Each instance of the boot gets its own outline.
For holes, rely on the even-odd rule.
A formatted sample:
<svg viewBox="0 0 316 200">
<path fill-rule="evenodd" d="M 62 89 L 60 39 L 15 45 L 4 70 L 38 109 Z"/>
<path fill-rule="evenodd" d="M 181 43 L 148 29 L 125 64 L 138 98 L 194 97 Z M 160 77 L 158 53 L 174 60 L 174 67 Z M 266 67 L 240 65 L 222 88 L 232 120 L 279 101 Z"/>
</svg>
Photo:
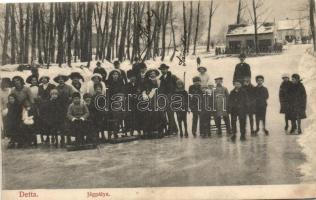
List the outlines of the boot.
<svg viewBox="0 0 316 200">
<path fill-rule="evenodd" d="M 234 141 L 236 140 L 236 134 L 234 134 L 231 136 L 231 140 Z"/>
<path fill-rule="evenodd" d="M 240 138 L 241 141 L 245 141 L 246 139 L 245 135 L 241 135 Z"/>
<path fill-rule="evenodd" d="M 185 131 L 185 137 L 188 138 L 188 133 L 189 132 Z"/>
<path fill-rule="evenodd" d="M 302 131 L 300 127 L 298 130 L 298 134 L 302 134 Z"/>
<path fill-rule="evenodd" d="M 269 131 L 266 129 L 264 129 L 264 131 L 265 135 L 269 135 Z"/>
</svg>

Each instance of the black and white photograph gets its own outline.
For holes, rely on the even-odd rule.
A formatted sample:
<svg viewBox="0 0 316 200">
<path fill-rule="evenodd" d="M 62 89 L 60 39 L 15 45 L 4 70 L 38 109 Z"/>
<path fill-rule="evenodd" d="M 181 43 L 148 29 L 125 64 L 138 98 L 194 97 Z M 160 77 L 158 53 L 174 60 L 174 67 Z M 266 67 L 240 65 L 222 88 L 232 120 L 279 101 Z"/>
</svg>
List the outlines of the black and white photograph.
<svg viewBox="0 0 316 200">
<path fill-rule="evenodd" d="M 316 198 L 316 178 L 315 91 L 316 69 L 315 0 L 219 0 L 195 1 L 64 1 L 5 2 L 0 4 L 0 107 L 2 191 L 17 191 L 9 197 L 2 194 L 2 199 L 45 199 L 42 194 L 31 191 L 42 190 L 89 189 L 80 199 L 130 199 L 116 197 L 100 188 L 122 189 L 127 188 L 183 188 L 213 187 L 256 186 L 309 185 L 314 190 L 313 194 L 291 192 L 301 198 Z M 173 199 L 173 197 L 164 198 L 158 193 L 133 199 Z M 194 196 L 174 196 L 174 199 L 198 199 Z M 238 199 L 231 192 L 226 198 Z M 208 199 L 216 197 L 205 194 Z"/>
</svg>

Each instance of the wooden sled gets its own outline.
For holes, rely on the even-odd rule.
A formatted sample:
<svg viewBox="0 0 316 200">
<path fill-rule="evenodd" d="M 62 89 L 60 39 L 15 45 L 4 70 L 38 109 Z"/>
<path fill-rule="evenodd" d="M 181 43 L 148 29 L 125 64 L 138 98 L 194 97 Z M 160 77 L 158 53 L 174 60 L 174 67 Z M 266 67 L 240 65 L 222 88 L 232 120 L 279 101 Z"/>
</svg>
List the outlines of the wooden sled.
<svg viewBox="0 0 316 200">
<path fill-rule="evenodd" d="M 78 151 L 83 150 L 96 149 L 97 147 L 97 145 L 95 144 L 86 144 L 82 145 L 66 145 L 67 152 L 68 151 Z"/>
</svg>

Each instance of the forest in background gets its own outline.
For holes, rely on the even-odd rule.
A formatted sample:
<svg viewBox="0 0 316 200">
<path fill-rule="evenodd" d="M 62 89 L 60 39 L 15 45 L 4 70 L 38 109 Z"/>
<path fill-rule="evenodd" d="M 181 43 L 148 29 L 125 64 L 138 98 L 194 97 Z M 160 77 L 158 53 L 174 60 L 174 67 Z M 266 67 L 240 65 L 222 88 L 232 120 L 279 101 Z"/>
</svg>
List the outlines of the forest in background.
<svg viewBox="0 0 316 200">
<path fill-rule="evenodd" d="M 171 52 L 170 60 L 173 60 L 177 52 L 183 57 L 190 54 L 195 54 L 197 45 L 204 45 L 206 53 L 225 38 L 226 29 L 220 30 L 222 36 L 214 38 L 211 34 L 212 26 L 212 19 L 220 4 L 212 1 L 206 2 L 195 1 L 191 2 L 99 2 L 53 3 L 5 4 L 3 17 L 4 25 L 1 38 L 2 42 L 2 65 L 20 63 L 30 63 L 35 59 L 41 64 L 57 63 L 61 66 L 64 62 L 70 67 L 72 62 L 88 62 L 88 67 L 91 59 L 110 61 L 117 58 L 121 61 L 127 59 L 132 62 L 136 59 L 144 60 L 158 58 L 164 61 L 167 53 Z M 239 0 L 236 8 L 237 14 L 235 23 L 252 23 L 257 29 L 257 22 L 264 19 L 260 18 L 264 10 L 264 0 L 251 0 L 248 4 L 243 1 Z M 315 10 L 315 1 L 309 0 L 310 16 L 314 16 Z M 200 7 L 207 6 L 207 10 Z M 248 13 L 248 19 L 244 16 Z"/>
</svg>

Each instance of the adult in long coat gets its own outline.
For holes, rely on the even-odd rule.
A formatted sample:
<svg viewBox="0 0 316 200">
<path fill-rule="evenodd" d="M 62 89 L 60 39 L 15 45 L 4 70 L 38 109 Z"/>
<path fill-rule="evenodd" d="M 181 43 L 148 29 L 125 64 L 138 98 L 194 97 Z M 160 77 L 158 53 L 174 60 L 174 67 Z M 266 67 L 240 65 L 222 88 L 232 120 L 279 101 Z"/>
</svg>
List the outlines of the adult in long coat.
<svg viewBox="0 0 316 200">
<path fill-rule="evenodd" d="M 288 122 L 290 119 L 290 107 L 289 103 L 290 99 L 289 94 L 290 87 L 292 86 L 292 82 L 290 81 L 289 76 L 288 74 L 283 74 L 282 77 L 283 81 L 280 86 L 279 93 L 280 109 L 280 113 L 285 114 L 285 130 L 288 130 Z"/>
<path fill-rule="evenodd" d="M 235 81 L 239 81 L 243 82 L 243 80 L 247 77 L 251 78 L 251 72 L 250 65 L 246 63 L 245 64 L 246 55 L 243 53 L 239 55 L 240 63 L 237 64 L 235 68 L 233 79 L 233 84 Z"/>
<path fill-rule="evenodd" d="M 171 95 L 175 93 L 176 87 L 176 83 L 178 79 L 178 78 L 169 71 L 168 72 L 169 66 L 165 65 L 166 64 L 161 64 L 159 68 L 162 74 L 160 78 L 160 83 L 159 92 L 163 94 L 167 95 L 168 99 L 169 102 L 171 98 Z M 176 134 L 178 131 L 177 125 L 176 125 L 174 116 L 174 112 L 169 108 L 168 107 L 166 111 L 168 118 L 168 133 L 171 134 Z M 166 104 L 169 105 L 169 104 L 170 103 Z"/>
<path fill-rule="evenodd" d="M 294 133 L 296 126 L 298 130 L 298 134 L 302 134 L 301 125 L 301 119 L 305 119 L 306 117 L 306 112 L 307 96 L 306 91 L 304 86 L 301 82 L 300 76 L 297 74 L 293 74 L 292 77 L 292 86 L 290 87 L 289 94 L 290 115 L 292 123 L 292 128 L 291 133 Z"/>
</svg>

